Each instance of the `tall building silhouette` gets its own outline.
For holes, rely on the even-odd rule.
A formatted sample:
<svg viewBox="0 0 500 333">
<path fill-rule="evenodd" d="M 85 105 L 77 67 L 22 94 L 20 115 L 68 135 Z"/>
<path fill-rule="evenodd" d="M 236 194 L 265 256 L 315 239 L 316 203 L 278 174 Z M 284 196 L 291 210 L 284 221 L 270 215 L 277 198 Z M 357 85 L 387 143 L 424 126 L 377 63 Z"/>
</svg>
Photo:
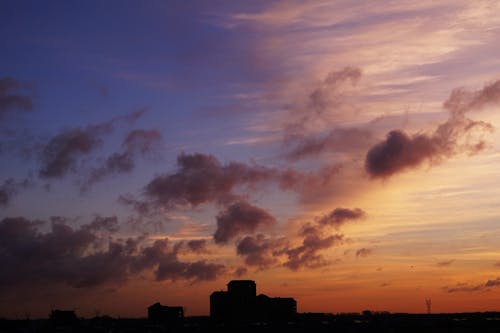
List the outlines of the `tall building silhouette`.
<svg viewBox="0 0 500 333">
<path fill-rule="evenodd" d="M 291 319 L 297 314 L 296 302 L 292 297 L 282 298 L 277 297 L 273 298 L 263 294 L 257 295 L 255 282 L 251 280 L 233 280 L 228 283 L 227 287 L 227 291 L 216 291 L 211 294 L 210 299 L 210 316 L 213 320 L 226 322 L 233 321 L 258 321 L 263 320 L 267 321 Z"/>
</svg>

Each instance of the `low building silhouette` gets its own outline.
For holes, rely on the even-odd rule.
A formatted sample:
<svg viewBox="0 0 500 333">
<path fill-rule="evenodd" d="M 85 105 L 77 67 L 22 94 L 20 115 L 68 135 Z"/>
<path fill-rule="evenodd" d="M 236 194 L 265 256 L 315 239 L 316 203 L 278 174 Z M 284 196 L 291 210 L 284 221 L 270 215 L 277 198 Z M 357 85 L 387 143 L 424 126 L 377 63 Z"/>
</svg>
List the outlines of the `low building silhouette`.
<svg viewBox="0 0 500 333">
<path fill-rule="evenodd" d="M 161 323 L 170 323 L 175 324 L 180 322 L 184 319 L 184 314 L 183 307 L 179 306 L 164 306 L 158 302 L 148 307 L 148 320 Z"/>
<path fill-rule="evenodd" d="M 77 324 L 78 323 L 78 319 L 74 310 L 59 310 L 55 309 L 57 310 L 52 310 L 49 316 L 49 319 L 52 324 L 58 327 L 61 326 L 72 326 Z"/>
<path fill-rule="evenodd" d="M 297 314 L 296 301 L 292 298 L 281 298 L 279 297 L 273 298 L 263 294 L 257 295 L 255 282 L 251 280 L 233 280 L 228 283 L 227 287 L 227 291 L 216 291 L 211 294 L 210 299 L 210 316 L 212 320 L 223 322 L 246 321 L 264 321 L 285 320 L 293 318 Z"/>
</svg>

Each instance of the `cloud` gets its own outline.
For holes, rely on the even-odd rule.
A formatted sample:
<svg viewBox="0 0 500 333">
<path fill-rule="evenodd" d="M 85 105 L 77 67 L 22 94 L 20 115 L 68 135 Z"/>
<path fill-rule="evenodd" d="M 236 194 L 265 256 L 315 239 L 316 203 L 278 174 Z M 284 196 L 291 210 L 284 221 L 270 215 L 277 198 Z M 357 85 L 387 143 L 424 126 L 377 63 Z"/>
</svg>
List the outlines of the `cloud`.
<svg viewBox="0 0 500 333">
<path fill-rule="evenodd" d="M 245 257 L 245 264 L 249 266 L 256 266 L 262 269 L 277 263 L 276 257 L 277 253 L 276 251 L 282 248 L 285 244 L 285 238 L 277 239 L 266 238 L 262 233 L 255 236 L 247 236 L 240 240 L 237 246 L 237 254 L 241 256 Z"/>
<path fill-rule="evenodd" d="M 304 146 L 301 151 L 303 137 L 302 136 L 311 126 L 315 127 L 318 120 L 323 122 L 329 118 L 332 114 L 339 115 L 347 99 L 345 89 L 350 85 L 355 86 L 363 74 L 359 68 L 349 66 L 337 71 L 332 71 L 327 74 L 324 79 L 315 84 L 315 86 L 309 90 L 307 97 L 297 105 L 291 107 L 291 121 L 285 125 L 285 142 L 287 145 L 295 142 L 299 149 L 295 154 L 292 153 L 290 157 L 300 158 L 302 150 L 305 155 L 312 151 L 321 149 L 321 143 L 310 142 Z"/>
<path fill-rule="evenodd" d="M 247 268 L 243 267 L 239 267 L 237 268 L 236 268 L 233 274 L 233 275 L 237 277 L 241 277 L 245 275 L 247 272 L 248 271 Z"/>
<path fill-rule="evenodd" d="M 285 237 L 271 238 L 262 234 L 258 234 L 254 236 L 248 235 L 239 240 L 237 247 L 237 254 L 244 257 L 246 266 L 256 266 L 260 269 L 271 267 L 280 264 L 294 271 L 304 268 L 318 268 L 326 265 L 330 262 L 322 256 L 321 251 L 343 243 L 344 239 L 344 235 L 340 234 L 331 234 L 326 228 L 334 225 L 337 229 L 347 221 L 359 219 L 365 217 L 366 213 L 362 210 L 358 208 L 353 209 L 341 208 L 336 208 L 330 213 L 314 219 L 314 222 L 305 223 L 298 232 L 297 236 L 300 240 L 298 245 L 294 244 L 291 240 Z M 358 251 L 357 256 L 366 256 L 370 254 L 372 250 L 366 249 L 362 249 Z"/>
<path fill-rule="evenodd" d="M 71 227 L 64 218 L 57 217 L 51 218 L 50 229 L 44 232 L 46 222 L 37 220 L 31 221 L 21 217 L 15 218 L 6 218 L 0 221 L 0 266 L 9 268 L 0 271 L 0 289 L 11 289 L 23 285 L 27 286 L 68 285 L 76 288 L 93 287 L 103 285 L 116 286 L 126 282 L 130 278 L 142 273 L 152 272 L 156 280 L 188 280 L 194 282 L 213 279 L 225 271 L 225 266 L 204 260 L 186 261 L 179 258 L 175 244 L 166 239 L 158 240 L 151 244 L 147 243 L 144 237 L 129 238 L 125 239 L 112 237 L 112 233 L 117 231 L 117 217 L 98 217 L 90 223 L 77 228 Z"/>
<path fill-rule="evenodd" d="M 147 109 L 141 109 L 124 116 L 119 116 L 105 122 L 88 126 L 84 128 L 78 127 L 67 129 L 62 131 L 50 139 L 44 146 L 40 155 L 40 161 L 39 176 L 47 179 L 60 178 L 71 172 L 75 172 L 78 168 L 77 164 L 81 158 L 88 155 L 96 150 L 102 145 L 102 137 L 112 132 L 114 125 L 121 122 L 129 123 L 135 121 L 145 113 Z M 111 166 L 118 168 L 126 168 L 128 163 L 127 159 L 120 156 L 116 156 L 110 160 Z"/>
<path fill-rule="evenodd" d="M 154 274 L 156 280 L 161 281 L 168 280 L 172 281 L 181 280 L 189 280 L 196 282 L 207 280 L 212 280 L 216 279 L 217 275 L 221 274 L 225 272 L 225 266 L 220 264 L 208 263 L 204 260 L 200 260 L 192 262 L 184 262 L 179 260 L 177 255 L 176 246 L 170 247 L 168 239 L 157 240 L 150 246 L 143 249 L 141 253 L 133 264 L 134 269 L 137 271 L 149 270 L 155 267 Z"/>
<path fill-rule="evenodd" d="M 338 171 L 338 166 L 324 168 L 315 173 L 305 173 L 291 169 L 283 170 L 261 166 L 256 164 L 248 164 L 237 162 L 230 162 L 222 165 L 215 156 L 200 153 L 188 154 L 183 154 L 178 155 L 177 162 L 178 167 L 175 172 L 157 176 L 145 186 L 145 193 L 150 205 L 171 208 L 178 206 L 189 205 L 195 207 L 202 204 L 213 202 L 226 205 L 239 197 L 233 192 L 235 188 L 242 191 L 254 190 L 258 184 L 267 184 L 273 182 L 285 190 L 293 190 L 301 194 L 328 183 Z"/>
<path fill-rule="evenodd" d="M 145 187 L 145 193 L 149 198 L 154 200 L 156 204 L 166 207 L 172 207 L 178 205 L 184 205 L 188 204 L 194 206 L 209 202 L 218 201 L 224 202 L 233 198 L 232 189 L 238 185 L 252 185 L 257 182 L 270 179 L 273 175 L 273 171 L 267 168 L 256 166 L 248 166 L 242 163 L 232 162 L 222 166 L 214 156 L 197 153 L 194 154 L 180 154 L 177 159 L 178 170 L 174 173 L 157 176 Z"/>
<path fill-rule="evenodd" d="M 193 239 L 193 240 L 177 242 L 174 247 L 174 251 L 177 253 L 193 253 L 198 254 L 207 253 L 209 252 L 207 247 L 208 243 L 206 239 Z"/>
<path fill-rule="evenodd" d="M 295 271 L 303 267 L 312 268 L 316 268 L 324 266 L 328 264 L 328 262 L 319 252 L 319 251 L 330 248 L 343 242 L 344 236 L 340 234 L 324 235 L 320 228 L 310 225 L 305 225 L 301 232 L 303 239 L 302 244 L 298 246 L 290 248 L 286 248 L 283 252 L 287 257 L 287 261 L 283 264 L 287 267 Z"/>
<path fill-rule="evenodd" d="M 342 103 L 342 97 L 339 90 L 344 83 L 349 82 L 353 85 L 356 85 L 362 74 L 360 69 L 355 67 L 349 67 L 349 66 L 340 70 L 329 72 L 323 81 L 322 81 L 320 86 L 316 88 L 310 93 L 309 98 L 308 105 L 310 109 L 318 114 L 323 113 L 328 107 L 337 106 Z"/>
<path fill-rule="evenodd" d="M 347 208 L 336 208 L 328 214 L 321 217 L 318 221 L 319 224 L 333 226 L 338 228 L 342 225 L 348 221 L 357 220 L 366 217 L 366 213 L 362 209 L 358 208 L 351 209 Z"/>
<path fill-rule="evenodd" d="M 485 287 L 495 287 L 500 286 L 500 278 L 497 277 L 495 280 L 489 280 L 485 283 Z"/>
<path fill-rule="evenodd" d="M 449 266 L 454 263 L 455 260 L 453 259 L 451 260 L 449 260 L 441 261 L 435 264 L 439 267 L 444 267 Z"/>
<path fill-rule="evenodd" d="M 39 176 L 43 178 L 59 178 L 64 176 L 68 173 L 76 170 L 78 159 L 82 156 L 87 155 L 98 148 L 102 143 L 101 137 L 107 129 L 100 126 L 90 126 L 86 128 L 75 128 L 64 130 L 49 140 L 43 149 L 41 156 L 41 165 L 39 171 Z"/>
<path fill-rule="evenodd" d="M 27 111 L 32 111 L 33 105 L 31 97 L 22 94 L 23 86 L 19 81 L 11 77 L 4 77 L 0 79 L 0 118 L 5 114 L 12 111 L 16 110 Z"/>
<path fill-rule="evenodd" d="M 160 132 L 156 130 L 149 130 L 137 129 L 129 132 L 122 143 L 122 151 L 110 155 L 101 166 L 92 169 L 89 177 L 82 188 L 84 189 L 110 175 L 115 174 L 131 172 L 135 167 L 135 159 L 137 155 L 146 156 L 153 153 L 158 150 L 159 145 L 162 139 Z"/>
<path fill-rule="evenodd" d="M 29 178 L 19 181 L 13 178 L 7 178 L 0 186 L 0 208 L 5 207 L 9 205 L 11 201 L 13 196 L 14 196 L 18 193 L 20 189 L 24 189 L 29 187 L 33 185 L 33 183 Z"/>
<path fill-rule="evenodd" d="M 322 256 L 321 251 L 332 247 L 338 245 L 343 242 L 344 236 L 340 234 L 326 235 L 317 227 L 309 224 L 304 226 L 300 233 L 301 239 L 300 245 L 294 246 L 286 237 L 274 238 L 267 237 L 262 234 L 254 236 L 246 236 L 237 243 L 237 254 L 244 257 L 246 266 L 255 266 L 261 269 L 272 267 L 281 264 L 294 272 L 302 268 L 318 268 L 329 264 L 329 261 Z"/>
<path fill-rule="evenodd" d="M 238 201 L 231 204 L 223 211 L 217 215 L 217 228 L 214 234 L 214 239 L 217 244 L 223 244 L 237 236 L 246 233 L 252 233 L 256 231 L 256 229 L 262 226 L 268 226 L 276 222 L 273 216 L 261 208 L 254 206 L 245 201 Z"/>
<path fill-rule="evenodd" d="M 144 200 L 134 198 L 129 195 L 119 199 L 122 203 L 141 210 L 140 214 L 152 214 L 159 209 L 174 209 L 182 207 L 196 207 L 203 204 L 212 203 L 225 206 L 247 195 L 255 192 L 269 185 L 274 185 L 283 190 L 292 191 L 298 194 L 301 200 L 312 200 L 317 194 L 319 189 L 330 188 L 342 166 L 336 164 L 326 166 L 314 171 L 305 172 L 290 168 L 283 169 L 263 166 L 254 163 L 248 164 L 237 162 L 231 162 L 223 164 L 213 155 L 199 153 L 187 154 L 183 153 L 177 156 L 177 170 L 156 176 L 144 187 Z"/>
<path fill-rule="evenodd" d="M 202 253 L 207 251 L 207 240 L 205 239 L 200 239 L 196 240 L 191 240 L 187 242 L 187 245 L 190 250 L 195 253 Z"/>
<path fill-rule="evenodd" d="M 361 128 L 351 127 L 353 128 L 336 128 L 330 131 L 324 137 L 310 136 L 298 138 L 287 144 L 288 147 L 291 143 L 294 147 L 286 155 L 287 158 L 294 161 L 310 157 L 313 157 L 323 152 L 328 151 L 336 153 L 345 152 L 358 151 L 367 147 L 372 143 L 374 139 L 373 134 L 370 130 Z"/>
<path fill-rule="evenodd" d="M 474 110 L 479 110 L 490 105 L 500 103 L 500 80 L 496 81 L 484 86 L 481 90 L 471 92 L 463 88 L 454 89 L 447 100 L 444 102 L 443 106 L 455 115 L 463 115 L 468 112 Z"/>
<path fill-rule="evenodd" d="M 366 248 L 362 248 L 356 251 L 356 256 L 357 258 L 360 257 L 364 258 L 367 257 L 373 253 L 373 250 L 371 249 Z"/>
<path fill-rule="evenodd" d="M 448 293 L 463 292 L 468 292 L 489 291 L 491 287 L 492 288 L 499 287 L 500 285 L 500 278 L 498 277 L 495 279 L 486 281 L 485 283 L 472 285 L 467 283 L 460 283 L 453 287 L 443 287 L 442 289 L 448 292 Z"/>
<path fill-rule="evenodd" d="M 118 218 L 115 216 L 106 217 L 96 216 L 92 222 L 86 225 L 82 226 L 82 229 L 88 230 L 92 232 L 96 232 L 102 230 L 112 233 L 118 232 L 119 230 L 119 225 Z"/>
<path fill-rule="evenodd" d="M 432 134 L 418 134 L 410 135 L 400 130 L 394 130 L 388 133 L 386 139 L 378 143 L 368 150 L 365 160 L 365 169 L 372 178 L 385 178 L 405 170 L 416 167 L 427 161 L 433 163 L 461 152 L 473 154 L 485 148 L 483 139 L 473 137 L 474 132 L 493 131 L 493 125 L 484 122 L 468 119 L 465 114 L 473 110 L 477 110 L 500 101 L 500 81 L 496 81 L 480 90 L 472 92 L 462 89 L 454 90 L 443 106 L 451 113 L 449 119 L 438 126 Z"/>
</svg>

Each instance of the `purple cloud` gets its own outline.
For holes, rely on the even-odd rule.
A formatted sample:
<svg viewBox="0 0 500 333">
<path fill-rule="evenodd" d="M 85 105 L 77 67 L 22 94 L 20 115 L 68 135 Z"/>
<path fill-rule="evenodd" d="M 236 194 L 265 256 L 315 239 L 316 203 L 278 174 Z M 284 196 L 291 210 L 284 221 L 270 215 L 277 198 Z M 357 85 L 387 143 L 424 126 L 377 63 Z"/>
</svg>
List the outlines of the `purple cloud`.
<svg viewBox="0 0 500 333">
<path fill-rule="evenodd" d="M 215 242 L 222 245 L 237 236 L 246 233 L 253 233 L 258 227 L 271 225 L 276 222 L 274 218 L 264 210 L 258 207 L 252 205 L 245 201 L 238 201 L 231 204 L 223 211 L 217 215 L 217 228 L 214 237 Z"/>
<path fill-rule="evenodd" d="M 75 172 L 78 168 L 78 163 L 82 157 L 84 157 L 97 150 L 102 144 L 102 138 L 111 133 L 115 124 L 121 122 L 129 123 L 135 121 L 146 112 L 146 109 L 141 109 L 127 115 L 116 117 L 108 121 L 83 128 L 77 127 L 64 130 L 53 137 L 44 145 L 40 154 L 40 161 L 39 176 L 48 179 L 61 178 L 71 172 Z M 128 162 L 118 156 L 110 162 L 114 165 L 123 167 Z"/>
<path fill-rule="evenodd" d="M 31 221 L 24 218 L 6 218 L 0 221 L 0 266 L 11 268 L 0 271 L 0 289 L 11 288 L 20 285 L 68 285 L 75 288 L 92 287 L 102 285 L 119 285 L 127 281 L 128 279 L 144 272 L 152 272 L 157 280 L 188 280 L 194 282 L 213 279 L 219 274 L 225 273 L 225 267 L 220 264 L 211 263 L 204 260 L 184 261 L 179 258 L 175 244 L 166 239 L 154 241 L 151 245 L 142 237 L 123 239 L 115 239 L 109 234 L 117 231 L 117 217 L 98 217 L 90 223 L 77 228 L 71 227 L 65 218 L 55 217 L 51 219 L 50 230 L 43 232 L 41 231 L 46 223 L 42 221 Z"/>
<path fill-rule="evenodd" d="M 145 156 L 153 153 L 158 150 L 158 147 L 162 139 L 160 132 L 156 130 L 144 130 L 134 130 L 129 132 L 122 143 L 122 151 L 110 155 L 101 166 L 92 169 L 89 177 L 82 188 L 84 190 L 92 184 L 97 182 L 110 175 L 115 174 L 131 172 L 135 167 L 135 160 L 138 155 Z"/>
<path fill-rule="evenodd" d="M 362 248 L 356 251 L 356 257 L 360 257 L 364 258 L 367 257 L 373 253 L 373 250 L 371 249 L 366 248 Z"/>
<path fill-rule="evenodd" d="M 365 169 L 372 178 L 385 178 L 405 170 L 416 167 L 425 162 L 436 162 L 461 152 L 472 154 L 481 151 L 485 146 L 484 141 L 479 139 L 475 141 L 466 137 L 474 130 L 481 131 L 493 131 L 492 125 L 481 121 L 476 121 L 466 118 L 465 114 L 473 110 L 478 110 L 488 105 L 497 104 L 500 100 L 500 81 L 496 81 L 480 90 L 472 92 L 461 89 L 454 90 L 443 106 L 451 112 L 448 120 L 437 127 L 433 133 L 409 135 L 401 130 L 394 130 L 388 133 L 386 139 L 378 143 L 368 150 L 365 160 Z M 462 138 L 466 139 L 466 143 L 458 143 Z"/>
<path fill-rule="evenodd" d="M 32 111 L 33 105 L 31 97 L 22 94 L 23 86 L 19 81 L 11 77 L 4 77 L 0 79 L 0 118 L 6 113 L 16 110 L 27 111 Z"/>
<path fill-rule="evenodd" d="M 318 221 L 319 224 L 324 225 L 335 226 L 333 227 L 338 228 L 348 221 L 358 220 L 366 217 L 366 213 L 362 209 L 358 208 L 351 209 L 345 208 L 336 208 L 328 214 L 320 218 Z"/>
</svg>

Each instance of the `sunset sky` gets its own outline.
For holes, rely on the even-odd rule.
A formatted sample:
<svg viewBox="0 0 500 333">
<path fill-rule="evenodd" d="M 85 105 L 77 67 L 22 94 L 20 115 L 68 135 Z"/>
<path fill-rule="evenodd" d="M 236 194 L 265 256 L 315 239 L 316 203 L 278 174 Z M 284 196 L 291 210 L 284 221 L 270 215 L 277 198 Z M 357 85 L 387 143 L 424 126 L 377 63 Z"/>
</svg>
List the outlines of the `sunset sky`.
<svg viewBox="0 0 500 333">
<path fill-rule="evenodd" d="M 500 1 L 464 1 L 22 1 L 0 2 L 0 207 L 0 318 L 46 317 L 52 308 L 76 309 L 78 316 L 90 317 L 98 313 L 124 317 L 146 316 L 146 307 L 154 303 L 185 306 L 186 315 L 208 315 L 210 292 L 224 289 L 231 279 L 255 279 L 258 293 L 296 298 L 299 312 L 358 312 L 366 309 L 395 312 L 426 312 L 425 299 L 432 298 L 432 312 L 500 311 Z"/>
</svg>

